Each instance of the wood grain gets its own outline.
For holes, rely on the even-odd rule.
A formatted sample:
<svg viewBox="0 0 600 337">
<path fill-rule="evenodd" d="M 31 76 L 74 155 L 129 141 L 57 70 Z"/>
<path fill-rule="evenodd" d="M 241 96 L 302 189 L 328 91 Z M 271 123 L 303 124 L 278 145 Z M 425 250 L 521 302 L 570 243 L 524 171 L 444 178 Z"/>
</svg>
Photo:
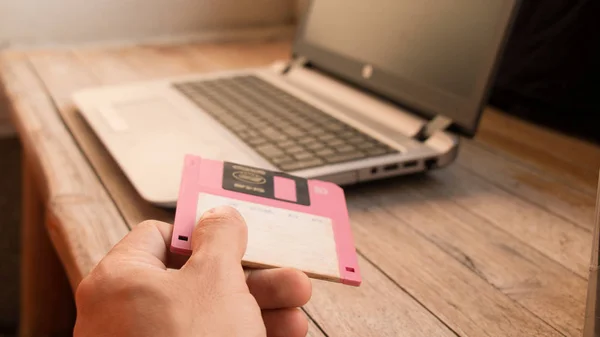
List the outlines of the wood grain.
<svg viewBox="0 0 600 337">
<path fill-rule="evenodd" d="M 497 227 L 510 233 L 515 238 L 526 242 L 536 249 L 580 276 L 586 277 L 589 263 L 591 232 L 552 214 L 538 207 L 488 183 L 483 179 L 470 173 L 453 167 L 447 170 L 440 171 L 436 176 L 441 183 L 435 186 L 439 195 L 453 195 L 456 202 L 470 212 L 481 217 Z"/>
<path fill-rule="evenodd" d="M 168 222 L 172 220 L 172 214 L 145 202 L 134 189 L 129 180 L 125 177 L 112 157 L 104 149 L 102 144 L 76 110 L 71 101 L 71 95 L 76 90 L 100 84 L 96 78 L 90 75 L 90 72 L 81 65 L 76 57 L 68 51 L 63 52 L 45 53 L 30 56 L 30 62 L 36 71 L 47 86 L 50 93 L 62 118 L 71 131 L 74 138 L 83 152 L 87 155 L 87 159 L 95 170 L 99 177 L 109 177 L 109 179 L 100 179 L 115 202 L 121 209 L 121 213 L 129 225 L 134 225 L 148 219 L 154 219 Z M 69 80 L 65 82 L 64 77 L 66 73 L 69 74 Z M 79 132 L 72 132 L 79 129 Z"/>
<path fill-rule="evenodd" d="M 255 67 L 265 66 L 276 61 L 284 61 L 290 59 L 291 55 L 291 44 L 287 41 L 272 41 L 274 42 L 263 44 L 241 44 L 237 43 L 233 44 L 213 45 L 200 45 L 195 47 L 199 52 L 200 56 L 207 59 L 223 68 L 232 69 Z"/>
<path fill-rule="evenodd" d="M 366 205 L 375 204 L 386 211 L 398 221 L 402 221 L 422 236 L 458 261 L 492 286 L 560 331 L 569 336 L 577 336 L 581 334 L 581 324 L 583 317 L 586 286 L 585 278 L 576 275 L 539 252 L 525 242 L 515 239 L 511 233 L 495 226 L 484 219 L 470 212 L 456 201 L 462 196 L 443 189 L 439 185 L 451 179 L 436 179 L 437 177 L 426 177 L 418 180 L 402 181 L 390 186 L 375 188 L 364 188 L 349 201 L 353 204 Z M 394 190 L 402 193 L 391 194 Z"/>
<path fill-rule="evenodd" d="M 191 45 L 185 45 L 172 48 L 168 46 L 163 47 L 159 46 L 140 46 L 136 48 L 127 48 L 115 55 L 131 67 L 132 67 L 140 79 L 159 79 L 166 77 L 185 75 L 189 75 L 191 70 L 196 73 L 202 73 L 208 71 L 221 69 L 217 62 L 208 58 L 204 57 Z"/>
<path fill-rule="evenodd" d="M 3 83 L 5 95 L 11 104 L 16 126 L 24 146 L 31 151 L 32 166 L 40 178 L 40 192 L 47 204 L 47 216 L 55 219 L 50 236 L 55 247 L 59 247 L 58 253 L 68 275 L 73 289 L 114 244 L 124 236 L 127 230 L 113 202 L 103 188 L 67 130 L 37 75 L 24 55 L 7 52 L 0 54 L 0 82 Z"/>
<path fill-rule="evenodd" d="M 317 326 L 313 320 L 309 317 L 308 321 L 309 321 L 308 331 L 306 337 L 327 337 L 323 333 Z"/>
<path fill-rule="evenodd" d="M 75 308 L 69 284 L 62 267 L 46 231 L 45 220 L 45 204 L 39 192 L 39 185 L 33 169 L 29 162 L 30 154 L 26 151 L 23 160 L 23 202 L 21 230 L 21 280 L 20 287 L 21 295 L 20 308 L 19 335 L 23 337 L 46 336 L 70 336 L 75 320 Z M 55 312 L 55 315 L 49 316 L 48 312 Z"/>
<path fill-rule="evenodd" d="M 492 108 L 486 110 L 481 122 L 479 130 L 476 138 L 481 141 L 505 152 L 514 155 L 524 162 L 528 162 L 553 173 L 565 176 L 590 186 L 595 186 L 598 178 L 597 173 L 600 166 L 600 149 L 597 145 L 552 131 L 548 129 L 513 117 Z"/>
<path fill-rule="evenodd" d="M 557 215 L 583 228 L 593 229 L 594 195 L 594 189 L 582 184 L 576 185 L 564 180 L 561 176 L 553 175 L 525 164 L 516 160 L 510 160 L 495 153 L 487 146 L 474 142 L 463 141 L 460 152 L 456 163 L 467 171 L 490 182 L 495 186 L 538 206 L 549 212 Z"/>
<path fill-rule="evenodd" d="M 391 281 L 369 262 L 361 258 L 359 262 L 364 280 L 361 287 L 341 287 L 337 284 L 317 280 L 313 281 L 313 295 L 310 302 L 305 307 L 307 311 L 320 325 L 328 337 L 343 336 L 380 337 L 391 336 L 455 336 L 454 332 L 450 330 L 439 320 Z"/>
<path fill-rule="evenodd" d="M 360 209 L 353 204 L 351 215 L 357 245 L 362 254 L 384 271 L 392 279 L 460 336 L 558 336 L 562 335 L 541 319 L 506 296 L 470 269 L 434 244 L 397 217 L 392 217 L 383 207 L 367 206 Z"/>
</svg>

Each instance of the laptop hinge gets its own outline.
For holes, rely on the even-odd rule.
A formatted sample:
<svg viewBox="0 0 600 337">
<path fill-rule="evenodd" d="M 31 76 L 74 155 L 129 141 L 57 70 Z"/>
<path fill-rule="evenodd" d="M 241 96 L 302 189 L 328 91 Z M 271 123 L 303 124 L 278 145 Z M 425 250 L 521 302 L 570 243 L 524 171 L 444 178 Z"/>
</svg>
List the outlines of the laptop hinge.
<svg viewBox="0 0 600 337">
<path fill-rule="evenodd" d="M 414 137 L 416 139 L 420 141 L 426 141 L 430 137 L 437 131 L 442 131 L 448 128 L 452 124 L 452 120 L 444 115 L 439 115 L 434 118 L 425 124 L 421 128 Z"/>
<path fill-rule="evenodd" d="M 289 61 L 284 68 L 281 73 L 283 75 L 287 74 L 290 70 L 294 68 L 303 67 L 307 64 L 308 60 L 304 57 L 303 56 L 299 56 Z"/>
</svg>

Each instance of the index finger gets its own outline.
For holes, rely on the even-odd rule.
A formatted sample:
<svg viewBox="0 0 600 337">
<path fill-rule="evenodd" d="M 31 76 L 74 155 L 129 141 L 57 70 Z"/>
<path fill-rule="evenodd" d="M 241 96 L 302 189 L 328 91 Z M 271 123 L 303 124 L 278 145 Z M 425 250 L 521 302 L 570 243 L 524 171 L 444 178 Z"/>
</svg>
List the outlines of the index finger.
<svg viewBox="0 0 600 337">
<path fill-rule="evenodd" d="M 147 220 L 137 225 L 119 242 L 114 246 L 104 259 L 109 261 L 114 260 L 124 261 L 140 265 L 144 265 L 162 269 L 165 269 L 173 263 L 173 256 L 169 251 L 170 242 L 173 229 L 172 225 L 164 222 L 152 220 Z"/>
</svg>

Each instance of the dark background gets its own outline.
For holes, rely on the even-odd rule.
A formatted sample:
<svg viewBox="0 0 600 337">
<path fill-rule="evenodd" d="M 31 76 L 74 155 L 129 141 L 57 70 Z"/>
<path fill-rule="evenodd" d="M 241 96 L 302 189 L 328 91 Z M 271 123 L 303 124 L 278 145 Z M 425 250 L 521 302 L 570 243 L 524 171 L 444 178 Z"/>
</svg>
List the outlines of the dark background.
<svg viewBox="0 0 600 337">
<path fill-rule="evenodd" d="M 21 159 L 21 147 L 15 135 L 10 137 L 0 137 L 0 337 L 8 337 L 16 334 L 19 312 L 19 274 L 20 240 L 21 192 L 21 173 L 20 169 Z"/>
<path fill-rule="evenodd" d="M 600 78 L 600 0 L 524 0 L 522 4 L 497 75 L 496 82 L 489 102 L 510 114 L 551 127 L 566 133 L 600 143 L 600 124 L 595 121 L 600 110 L 600 104 L 597 91 L 600 87 L 597 82 Z"/>
</svg>

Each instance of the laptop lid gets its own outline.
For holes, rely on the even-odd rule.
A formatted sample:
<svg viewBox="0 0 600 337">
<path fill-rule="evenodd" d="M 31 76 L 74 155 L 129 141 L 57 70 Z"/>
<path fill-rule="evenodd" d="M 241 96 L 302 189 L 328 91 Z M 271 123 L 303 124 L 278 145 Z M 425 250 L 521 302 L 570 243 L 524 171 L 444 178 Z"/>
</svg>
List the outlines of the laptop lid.
<svg viewBox="0 0 600 337">
<path fill-rule="evenodd" d="M 293 55 L 305 57 L 309 65 L 398 104 L 428 119 L 443 115 L 453 121 L 453 129 L 467 136 L 475 135 L 483 107 L 487 100 L 495 69 L 516 13 L 518 0 L 418 0 L 312 0 L 298 33 L 293 48 Z"/>
</svg>

